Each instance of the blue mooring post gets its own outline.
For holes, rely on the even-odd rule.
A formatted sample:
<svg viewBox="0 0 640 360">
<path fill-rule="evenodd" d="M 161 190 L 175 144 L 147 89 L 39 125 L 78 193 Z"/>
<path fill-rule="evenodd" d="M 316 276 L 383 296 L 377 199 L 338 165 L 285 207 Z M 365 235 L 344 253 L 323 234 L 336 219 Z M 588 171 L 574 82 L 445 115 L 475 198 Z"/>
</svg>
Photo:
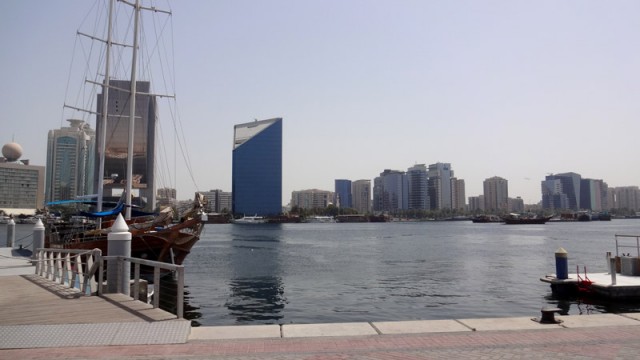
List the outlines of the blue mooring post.
<svg viewBox="0 0 640 360">
<path fill-rule="evenodd" d="M 7 232 L 6 247 L 13 248 L 15 241 L 15 222 L 12 217 L 8 222 L 7 225 Z"/>
<path fill-rule="evenodd" d="M 566 250 L 561 247 L 555 252 L 556 272 L 556 279 L 568 279 L 568 254 Z"/>
</svg>

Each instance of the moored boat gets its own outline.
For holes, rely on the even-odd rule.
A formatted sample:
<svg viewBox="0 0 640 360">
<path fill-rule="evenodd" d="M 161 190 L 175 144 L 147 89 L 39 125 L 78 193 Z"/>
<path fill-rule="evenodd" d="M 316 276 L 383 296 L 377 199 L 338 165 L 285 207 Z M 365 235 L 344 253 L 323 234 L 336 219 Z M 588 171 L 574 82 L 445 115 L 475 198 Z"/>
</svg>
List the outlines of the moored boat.
<svg viewBox="0 0 640 360">
<path fill-rule="evenodd" d="M 311 223 L 335 223 L 336 221 L 334 217 L 330 216 L 312 216 L 306 218 L 306 222 Z"/>
<path fill-rule="evenodd" d="M 131 244 L 131 256 L 135 257 L 181 265 L 193 246 L 199 239 L 204 226 L 204 222 L 202 216 L 206 202 L 203 195 L 197 193 L 192 206 L 188 211 L 181 215 L 178 223 L 173 223 L 173 214 L 170 207 L 161 213 L 148 216 L 138 217 L 128 221 L 129 229 L 132 235 Z M 52 222 L 46 224 L 45 247 L 67 249 L 84 249 L 89 250 L 99 248 L 105 256 L 108 252 L 108 235 L 111 223 L 118 214 L 102 218 L 103 224 L 102 228 L 98 229 L 95 222 L 81 223 L 71 221 L 59 223 Z"/>
<path fill-rule="evenodd" d="M 252 216 L 243 216 L 242 218 L 234 219 L 233 222 L 235 224 L 262 224 L 267 223 L 267 219 L 264 217 L 256 215 Z"/>
<path fill-rule="evenodd" d="M 77 34 L 107 45 L 98 60 L 105 67 L 95 79 L 100 81 L 87 80 L 83 82 L 101 87 L 102 92 L 98 97 L 95 110 L 88 108 L 94 105 L 93 101 L 80 107 L 64 104 L 65 108 L 85 114 L 96 115 L 97 131 L 96 157 L 91 162 L 96 164 L 97 190 L 96 199 L 91 212 L 79 211 L 66 222 L 45 221 L 45 247 L 69 249 L 101 249 L 103 254 L 108 254 L 108 235 L 112 223 L 121 213 L 125 217 L 131 233 L 131 256 L 151 260 L 181 264 L 195 243 L 199 240 L 205 221 L 204 207 L 206 200 L 202 194 L 197 193 L 191 207 L 174 223 L 173 211 L 170 207 L 158 213 L 139 213 L 132 203 L 134 196 L 142 202 L 145 195 L 151 198 L 155 188 L 154 183 L 134 171 L 134 156 L 138 172 L 142 168 L 141 159 L 145 160 L 143 173 L 150 169 L 147 177 L 154 177 L 155 157 L 149 155 L 149 144 L 155 143 L 144 135 L 139 135 L 140 130 L 148 128 L 154 129 L 157 124 L 146 124 L 137 119 L 143 117 L 138 113 L 143 106 L 136 105 L 137 96 L 152 98 L 148 103 L 149 118 L 156 119 L 156 97 L 176 98 L 172 95 L 151 94 L 150 81 L 139 81 L 136 74 L 137 54 L 141 31 L 139 27 L 141 10 L 150 10 L 153 14 L 169 12 L 155 8 L 147 8 L 137 3 L 121 2 L 132 8 L 133 32 L 123 36 L 124 41 L 114 41 L 112 34 L 118 34 L 112 28 L 115 1 L 109 0 L 107 31 L 104 39 L 77 31 Z M 111 49 L 115 46 L 130 50 L 132 63 L 129 74 L 120 74 L 120 78 L 129 80 L 118 80 L 110 75 Z M 116 146 L 106 147 L 107 123 L 115 124 L 114 128 L 122 126 L 122 131 L 110 134 L 114 138 L 128 132 L 128 142 L 122 141 Z M 113 110 L 109 98 L 110 89 L 118 94 L 128 93 L 126 106 L 129 113 L 125 116 L 125 107 L 115 99 Z M 109 196 L 104 192 L 107 187 L 111 197 L 115 197 L 118 191 L 122 192 L 121 201 L 109 209 L 104 210 L 105 201 Z M 122 174 L 113 174 L 114 159 L 118 161 L 118 170 L 122 166 Z M 112 161 L 110 169 L 105 163 L 108 157 Z M 130 88 L 122 88 L 127 81 Z M 91 99 L 98 91 L 93 89 Z M 150 202 L 148 208 L 152 209 L 154 204 Z M 61 200 L 72 202 L 82 202 L 75 200 Z M 143 189 L 151 190 L 144 194 Z"/>
<path fill-rule="evenodd" d="M 509 225 L 528 224 L 544 224 L 550 220 L 553 216 L 547 216 L 543 217 L 535 215 L 526 215 L 514 214 L 510 214 L 507 216 L 502 217 L 504 223 Z"/>
<path fill-rule="evenodd" d="M 504 222 L 504 220 L 498 216 L 496 215 L 479 215 L 471 218 L 472 223 L 499 223 Z"/>
</svg>

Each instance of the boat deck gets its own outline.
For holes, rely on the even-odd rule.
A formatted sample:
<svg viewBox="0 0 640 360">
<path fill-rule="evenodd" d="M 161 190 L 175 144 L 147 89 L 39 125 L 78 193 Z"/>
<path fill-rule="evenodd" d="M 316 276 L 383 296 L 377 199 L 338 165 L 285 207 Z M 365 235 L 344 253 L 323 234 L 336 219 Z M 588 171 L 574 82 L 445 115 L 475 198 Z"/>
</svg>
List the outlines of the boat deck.
<svg viewBox="0 0 640 360">
<path fill-rule="evenodd" d="M 640 298 L 640 276 L 635 276 L 616 274 L 616 284 L 612 285 L 611 273 L 591 273 L 593 274 L 586 274 L 591 283 L 587 288 L 593 294 L 613 299 L 634 298 Z M 558 279 L 555 274 L 551 274 L 539 279 L 551 285 L 552 291 L 562 293 L 570 293 L 578 290 L 579 280 L 576 275 L 569 275 L 568 279 Z M 583 281 L 585 277 L 581 275 Z"/>
</svg>

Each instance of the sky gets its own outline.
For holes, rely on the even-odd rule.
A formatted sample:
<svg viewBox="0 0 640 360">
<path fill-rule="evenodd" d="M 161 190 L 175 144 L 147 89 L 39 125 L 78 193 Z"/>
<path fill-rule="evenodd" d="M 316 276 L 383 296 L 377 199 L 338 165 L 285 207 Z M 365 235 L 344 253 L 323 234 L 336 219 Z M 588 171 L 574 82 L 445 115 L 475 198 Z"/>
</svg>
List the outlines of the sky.
<svg viewBox="0 0 640 360">
<path fill-rule="evenodd" d="M 338 0 L 206 1 L 183 0 L 157 3 L 157 8 L 171 8 L 172 67 L 179 119 L 193 175 L 189 175 L 181 155 L 167 155 L 167 186 L 177 187 L 179 200 L 191 198 L 196 190 L 231 189 L 233 125 L 255 120 L 283 117 L 283 204 L 289 203 L 291 191 L 315 188 L 334 191 L 334 179 L 373 179 L 386 169 L 405 170 L 416 164 L 450 163 L 457 177 L 466 181 L 466 196 L 481 195 L 483 180 L 497 175 L 509 180 L 509 197 L 522 197 L 527 204 L 541 201 L 540 182 L 550 173 L 576 172 L 587 178 L 603 179 L 610 187 L 640 185 L 640 167 L 636 158 L 640 125 L 640 1 L 517 1 Z M 94 2 L 78 0 L 43 1 L 0 0 L 0 125 L 0 143 L 19 142 L 31 164 L 45 165 L 47 131 L 67 124 L 62 106 L 69 94 L 71 63 L 78 51 L 76 31 L 93 23 L 86 18 Z M 160 143 L 177 148 L 171 122 L 161 126 Z M 160 103 L 160 122 L 170 118 Z"/>
</svg>

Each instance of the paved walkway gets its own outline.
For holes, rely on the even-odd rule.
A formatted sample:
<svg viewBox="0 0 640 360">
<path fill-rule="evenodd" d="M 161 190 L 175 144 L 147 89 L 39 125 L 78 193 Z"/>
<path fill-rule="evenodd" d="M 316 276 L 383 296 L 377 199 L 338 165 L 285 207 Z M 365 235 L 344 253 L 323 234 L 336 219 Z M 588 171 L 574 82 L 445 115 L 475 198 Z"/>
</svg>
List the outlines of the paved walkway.
<svg viewBox="0 0 640 360">
<path fill-rule="evenodd" d="M 0 359 L 268 359 L 537 359 L 640 359 L 640 313 L 557 316 L 562 322 L 558 324 L 540 324 L 529 317 L 328 324 L 302 324 L 204 327 L 190 328 L 189 322 L 155 318 L 137 305 L 122 313 L 123 307 L 130 299 L 105 299 L 60 295 L 60 291 L 30 275 L 16 275 L 32 273 L 33 269 L 17 254 L 0 250 L 0 275 L 9 275 L 1 281 L 0 296 L 0 340 Z M 39 293 L 38 297 L 46 300 L 51 308 L 67 309 L 70 303 L 80 308 L 84 301 L 110 301 L 120 309 L 97 311 L 95 318 L 81 320 L 74 314 L 45 318 L 28 313 L 28 302 L 18 303 L 15 297 L 27 299 L 20 291 Z M 25 316 L 15 316 L 21 310 Z"/>
<path fill-rule="evenodd" d="M 192 340 L 185 344 L 139 346 L 124 346 L 7 350 L 0 351 L 0 359 L 193 359 L 225 359 L 229 360 L 270 359 L 470 359 L 638 359 L 640 355 L 640 326 L 615 326 L 566 329 L 535 330 L 491 331 L 362 336 L 224 340 Z"/>
</svg>

